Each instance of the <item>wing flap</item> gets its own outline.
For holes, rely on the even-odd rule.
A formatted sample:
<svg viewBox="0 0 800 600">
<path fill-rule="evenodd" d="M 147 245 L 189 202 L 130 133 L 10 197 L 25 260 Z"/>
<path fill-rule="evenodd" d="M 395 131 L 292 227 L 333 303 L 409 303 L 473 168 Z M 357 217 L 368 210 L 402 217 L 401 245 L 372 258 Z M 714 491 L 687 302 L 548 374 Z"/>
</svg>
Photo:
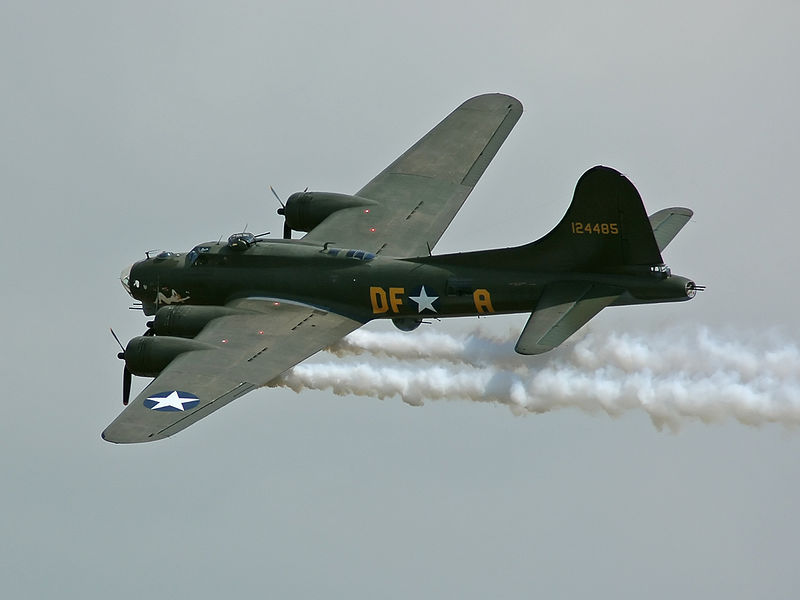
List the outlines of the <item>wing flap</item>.
<svg viewBox="0 0 800 600">
<path fill-rule="evenodd" d="M 614 302 L 621 292 L 617 289 L 583 282 L 559 282 L 547 286 L 521 334 L 515 348 L 516 352 L 526 355 L 532 355 L 546 352 L 558 346 L 595 316 L 604 308 Z"/>
</svg>

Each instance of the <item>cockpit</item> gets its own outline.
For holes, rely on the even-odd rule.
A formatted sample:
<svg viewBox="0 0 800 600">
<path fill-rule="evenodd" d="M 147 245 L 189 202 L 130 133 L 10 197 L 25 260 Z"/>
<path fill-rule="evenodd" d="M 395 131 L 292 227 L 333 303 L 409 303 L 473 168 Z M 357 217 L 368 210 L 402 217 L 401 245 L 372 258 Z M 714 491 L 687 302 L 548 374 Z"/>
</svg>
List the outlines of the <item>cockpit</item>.
<svg viewBox="0 0 800 600">
<path fill-rule="evenodd" d="M 197 261 L 200 257 L 210 252 L 210 246 L 197 246 L 187 253 L 186 260 L 186 266 L 192 266 L 198 263 L 201 263 L 205 261 Z"/>
</svg>

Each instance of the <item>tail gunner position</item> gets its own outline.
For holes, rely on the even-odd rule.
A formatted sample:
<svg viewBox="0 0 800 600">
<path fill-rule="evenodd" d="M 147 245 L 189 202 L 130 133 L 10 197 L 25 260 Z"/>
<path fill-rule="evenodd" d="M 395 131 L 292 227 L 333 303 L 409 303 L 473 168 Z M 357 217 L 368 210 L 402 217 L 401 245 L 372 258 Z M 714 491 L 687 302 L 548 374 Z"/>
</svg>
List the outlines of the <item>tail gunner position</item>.
<svg viewBox="0 0 800 600">
<path fill-rule="evenodd" d="M 155 378 L 102 434 L 105 440 L 121 443 L 149 441 L 168 437 L 238 397 L 273 380 L 288 369 L 371 320 L 388 319 L 405 332 L 415 330 L 425 318 L 530 312 L 530 317 L 515 347 L 520 354 L 541 354 L 559 345 L 605 307 L 690 300 L 702 288 L 687 278 L 671 274 L 660 253 L 693 215 L 687 208 L 667 208 L 648 217 L 637 190 L 627 178 L 609 167 L 593 167 L 579 179 L 570 207 L 553 230 L 538 241 L 511 248 L 433 256 L 429 254 L 522 114 L 521 103 L 508 95 L 488 94 L 468 100 L 354 195 L 307 191 L 291 195 L 279 212 L 285 217 L 284 240 L 245 233 L 234 234 L 225 242 L 204 242 L 185 254 L 164 252 L 137 262 L 122 273 L 122 284 L 148 315 L 155 315 L 144 335 L 131 340 L 119 355 L 125 362 L 122 402 L 128 404 L 132 374 Z M 309 232 L 301 239 L 291 239 L 291 230 Z"/>
</svg>

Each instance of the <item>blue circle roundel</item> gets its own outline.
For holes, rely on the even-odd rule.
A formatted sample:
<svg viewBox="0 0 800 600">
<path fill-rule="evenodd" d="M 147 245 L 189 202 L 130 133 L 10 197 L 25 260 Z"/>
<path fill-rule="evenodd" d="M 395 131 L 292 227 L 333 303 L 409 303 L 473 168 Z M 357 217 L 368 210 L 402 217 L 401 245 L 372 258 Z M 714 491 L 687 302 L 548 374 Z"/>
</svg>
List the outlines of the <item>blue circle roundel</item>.
<svg viewBox="0 0 800 600">
<path fill-rule="evenodd" d="M 199 398 L 195 395 L 191 393 L 183 391 L 172 390 L 158 393 L 148 396 L 144 401 L 144 406 L 152 410 L 167 412 L 184 411 L 194 408 L 199 404 Z"/>
</svg>

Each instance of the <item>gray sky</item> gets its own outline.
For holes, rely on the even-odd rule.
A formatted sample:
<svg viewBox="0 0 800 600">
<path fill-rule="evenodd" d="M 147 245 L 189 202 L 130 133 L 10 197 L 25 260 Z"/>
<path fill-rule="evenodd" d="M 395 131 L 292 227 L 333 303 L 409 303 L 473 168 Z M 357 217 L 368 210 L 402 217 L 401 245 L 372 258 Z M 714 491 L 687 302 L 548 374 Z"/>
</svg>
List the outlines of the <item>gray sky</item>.
<svg viewBox="0 0 800 600">
<path fill-rule="evenodd" d="M 605 310 L 592 325 L 593 331 L 655 332 L 671 324 L 704 325 L 747 344 L 792 344 L 797 335 L 795 242 L 800 222 L 794 178 L 800 153 L 797 2 L 559 2 L 407 2 L 385 7 L 372 2 L 219 3 L 6 2 L 0 6 L 0 104 L 4 335 L 0 529 L 0 589 L 5 597 L 215 597 L 259 593 L 285 597 L 426 598 L 548 597 L 653 598 L 792 598 L 796 595 L 800 436 L 782 427 L 687 423 L 677 435 L 656 430 L 643 412 L 612 418 L 566 410 L 521 418 L 496 405 L 436 401 L 415 409 L 402 402 L 279 389 L 256 391 L 166 442 L 122 448 L 101 442 L 100 431 L 120 412 L 121 367 L 108 325 L 128 339 L 145 326 L 118 282 L 119 271 L 152 247 L 185 251 L 196 243 L 241 229 L 281 231 L 268 184 L 285 195 L 306 187 L 352 193 L 467 97 L 497 90 L 519 97 L 527 111 L 435 251 L 467 250 L 525 243 L 547 232 L 565 211 L 577 178 L 595 163 L 613 166 L 632 178 L 650 211 L 673 205 L 690 206 L 697 214 L 664 255 L 674 270 L 710 287 L 690 304 Z M 498 330 L 523 327 L 525 316 L 496 319 Z M 472 321 L 434 324 L 444 332 L 472 326 Z"/>
</svg>

